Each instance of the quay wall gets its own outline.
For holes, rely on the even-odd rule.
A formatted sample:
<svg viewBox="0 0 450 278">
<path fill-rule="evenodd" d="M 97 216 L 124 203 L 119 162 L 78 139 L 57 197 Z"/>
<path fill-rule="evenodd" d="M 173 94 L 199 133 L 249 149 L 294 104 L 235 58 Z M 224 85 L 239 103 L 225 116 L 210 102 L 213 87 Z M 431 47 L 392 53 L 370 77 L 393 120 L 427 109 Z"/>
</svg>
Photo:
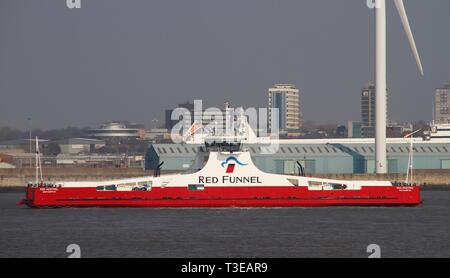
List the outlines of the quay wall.
<svg viewBox="0 0 450 278">
<path fill-rule="evenodd" d="M 44 168 L 43 173 L 45 180 L 49 182 L 64 181 L 96 181 L 148 176 L 153 176 L 153 171 L 133 168 L 125 169 L 101 168 Z M 17 168 L 15 169 L 0 169 L 0 187 L 19 187 L 26 186 L 27 183 L 35 180 L 35 169 L 31 168 Z M 416 183 L 427 187 L 446 187 L 450 188 L 450 170 L 416 170 L 414 174 L 414 179 Z M 314 177 L 344 180 L 385 180 L 401 182 L 405 180 L 406 174 L 387 174 L 383 175 L 369 174 L 315 174 Z M 175 171 L 166 171 L 162 170 L 162 175 L 177 172 Z"/>
</svg>

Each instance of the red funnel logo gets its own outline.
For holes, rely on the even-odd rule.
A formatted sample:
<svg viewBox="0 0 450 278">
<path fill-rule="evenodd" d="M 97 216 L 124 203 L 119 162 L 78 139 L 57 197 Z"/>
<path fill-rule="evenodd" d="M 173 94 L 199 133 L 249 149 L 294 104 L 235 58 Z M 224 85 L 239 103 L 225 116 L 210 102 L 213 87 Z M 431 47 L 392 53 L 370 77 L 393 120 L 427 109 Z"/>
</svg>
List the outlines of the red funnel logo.
<svg viewBox="0 0 450 278">
<path fill-rule="evenodd" d="M 236 163 L 237 164 L 243 166 L 244 166 L 248 165 L 241 162 L 236 158 L 233 156 L 231 156 L 221 163 L 222 168 L 223 166 L 224 168 L 226 164 L 227 165 L 226 169 L 226 173 L 233 173 L 235 168 Z"/>
<path fill-rule="evenodd" d="M 226 169 L 226 173 L 233 173 L 235 168 L 235 164 L 228 164 L 227 168 Z"/>
</svg>

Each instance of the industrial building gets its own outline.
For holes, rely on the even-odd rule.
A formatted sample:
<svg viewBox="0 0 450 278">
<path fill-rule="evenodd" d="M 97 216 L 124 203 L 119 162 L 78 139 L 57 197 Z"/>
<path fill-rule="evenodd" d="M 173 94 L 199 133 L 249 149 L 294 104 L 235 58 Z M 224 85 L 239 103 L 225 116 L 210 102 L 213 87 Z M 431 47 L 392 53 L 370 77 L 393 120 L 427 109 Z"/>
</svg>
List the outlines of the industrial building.
<svg viewBox="0 0 450 278">
<path fill-rule="evenodd" d="M 251 152 L 255 164 L 263 171 L 284 174 L 295 174 L 297 170 L 297 160 L 304 166 L 307 174 L 324 173 L 373 173 L 375 169 L 375 155 L 374 138 L 348 138 L 344 139 L 314 139 L 280 140 L 277 152 L 273 154 L 263 154 L 268 145 L 256 144 L 249 144 L 244 146 Z M 146 155 L 146 169 L 154 169 L 159 163 L 164 162 L 162 170 L 183 170 L 189 168 L 199 151 L 202 151 L 202 145 L 179 144 L 152 144 Z M 450 169 L 450 139 L 433 139 L 425 142 L 422 138 L 414 138 L 414 169 Z M 403 138 L 387 138 L 388 173 L 407 173 L 410 140 Z"/>
<path fill-rule="evenodd" d="M 61 154 L 74 154 L 87 153 L 91 153 L 100 148 L 104 146 L 105 146 L 105 141 L 95 139 L 81 138 L 68 138 L 70 139 L 65 139 L 51 142 L 59 145 L 61 152 Z"/>
</svg>

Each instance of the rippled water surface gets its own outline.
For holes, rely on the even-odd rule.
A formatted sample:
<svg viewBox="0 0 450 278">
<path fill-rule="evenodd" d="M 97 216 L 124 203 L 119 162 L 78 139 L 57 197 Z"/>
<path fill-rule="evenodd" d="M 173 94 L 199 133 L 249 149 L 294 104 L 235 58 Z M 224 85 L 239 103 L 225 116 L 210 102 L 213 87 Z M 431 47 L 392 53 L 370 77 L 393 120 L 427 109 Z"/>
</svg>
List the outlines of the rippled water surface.
<svg viewBox="0 0 450 278">
<path fill-rule="evenodd" d="M 57 209 L 32 209 L 16 207 L 16 202 L 24 196 L 18 192 L 0 193 L 0 257 L 67 257 L 66 248 L 69 244 L 79 244 L 82 257 L 367 257 L 366 247 L 370 244 L 379 244 L 382 257 L 450 257 L 450 191 L 423 191 L 423 205 L 413 208 L 363 208 L 355 207 L 251 209 L 155 209 L 79 208 Z"/>
</svg>

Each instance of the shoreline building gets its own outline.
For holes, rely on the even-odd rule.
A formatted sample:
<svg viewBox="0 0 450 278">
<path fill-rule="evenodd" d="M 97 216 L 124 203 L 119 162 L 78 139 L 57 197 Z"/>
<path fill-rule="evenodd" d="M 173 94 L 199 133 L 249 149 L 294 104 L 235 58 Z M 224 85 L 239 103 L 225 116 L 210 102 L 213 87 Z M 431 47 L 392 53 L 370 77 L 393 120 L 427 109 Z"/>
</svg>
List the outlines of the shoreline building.
<svg viewBox="0 0 450 278">
<path fill-rule="evenodd" d="M 278 121 L 278 128 L 281 135 L 286 135 L 291 132 L 298 132 L 301 127 L 300 97 L 300 91 L 292 84 L 275 84 L 273 88 L 269 88 L 268 95 L 269 121 L 269 127 L 272 128 L 272 121 Z M 272 108 L 278 109 L 279 113 L 278 115 L 272 114 Z"/>
<path fill-rule="evenodd" d="M 274 153 L 263 152 L 271 145 L 262 143 L 248 144 L 243 145 L 251 152 L 254 163 L 263 171 L 281 174 L 298 174 L 297 162 L 304 166 L 307 175 L 332 173 L 339 174 L 362 174 L 375 172 L 375 151 L 373 138 L 342 138 L 340 139 L 279 139 L 279 149 Z M 194 163 L 197 152 L 203 152 L 204 145 L 200 144 L 151 144 L 146 154 L 146 169 L 152 169 L 164 160 L 163 170 L 180 171 L 188 169 Z M 414 138 L 414 171 L 434 169 L 450 169 L 450 139 L 437 139 L 425 140 L 421 138 Z M 388 172 L 392 174 L 406 173 L 408 166 L 410 138 L 387 138 Z"/>
<path fill-rule="evenodd" d="M 347 130 L 347 137 L 350 138 L 362 138 L 362 123 L 358 121 L 348 121 Z"/>
<path fill-rule="evenodd" d="M 445 84 L 443 88 L 438 88 L 435 90 L 434 103 L 434 122 L 437 124 L 449 124 L 450 122 L 450 84 Z"/>
<path fill-rule="evenodd" d="M 87 131 L 88 136 L 92 138 L 96 138 L 104 140 L 111 140 L 132 139 L 145 139 L 145 131 L 144 126 L 136 124 L 131 124 L 127 122 L 106 122 L 99 128 L 95 129 L 91 129 Z"/>
<path fill-rule="evenodd" d="M 373 82 L 369 82 L 362 90 L 361 95 L 361 131 L 362 137 L 368 138 L 372 138 L 375 136 L 376 116 L 376 87 Z M 389 90 L 387 90 L 387 98 L 389 93 Z M 385 104 L 388 106 L 388 99 Z M 386 115 L 386 118 L 389 119 L 388 115 Z M 388 109 L 385 110 L 388 111 Z"/>
<path fill-rule="evenodd" d="M 299 164 L 302 165 L 307 175 L 324 173 L 347 174 L 375 173 L 375 138 L 337 138 L 315 139 L 272 139 L 268 137 L 256 137 L 249 141 L 248 130 L 241 140 L 242 146 L 252 154 L 252 160 L 261 171 L 282 174 L 299 174 Z M 434 133 L 424 137 L 404 138 L 387 138 L 387 173 L 406 173 L 409 166 L 411 146 L 413 142 L 414 164 L 414 170 L 441 169 L 450 169 L 450 139 Z M 164 162 L 163 170 L 179 171 L 188 170 L 195 170 L 201 160 L 197 160 L 202 154 L 206 154 L 208 150 L 204 144 L 208 141 L 204 138 L 196 141 L 187 140 L 181 143 L 164 143 L 150 144 L 145 157 L 145 169 L 156 169 L 160 163 Z"/>
</svg>

